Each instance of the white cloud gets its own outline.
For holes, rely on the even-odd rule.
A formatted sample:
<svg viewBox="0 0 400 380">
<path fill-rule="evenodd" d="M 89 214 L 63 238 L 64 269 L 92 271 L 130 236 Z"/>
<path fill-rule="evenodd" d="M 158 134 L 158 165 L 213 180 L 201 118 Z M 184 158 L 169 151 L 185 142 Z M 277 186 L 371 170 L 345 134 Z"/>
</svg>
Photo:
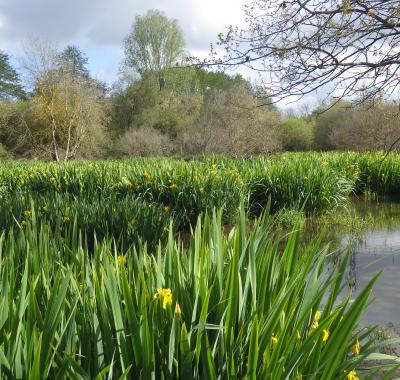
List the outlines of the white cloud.
<svg viewBox="0 0 400 380">
<path fill-rule="evenodd" d="M 68 44 L 77 44 L 86 51 L 89 57 L 91 69 L 109 81 L 114 80 L 117 74 L 121 57 L 121 44 L 124 37 L 129 31 L 136 14 L 144 14 L 150 9 L 159 9 L 164 11 L 168 17 L 177 19 L 183 30 L 189 51 L 193 53 L 198 52 L 203 56 L 207 54 L 211 43 L 217 41 L 217 35 L 222 32 L 230 25 L 239 25 L 243 19 L 242 8 L 245 0 L 141 0 L 67 0 L 0 0 L 0 49 L 6 50 L 10 53 L 15 55 L 19 54 L 21 43 L 32 36 L 56 41 L 61 46 Z"/>
</svg>

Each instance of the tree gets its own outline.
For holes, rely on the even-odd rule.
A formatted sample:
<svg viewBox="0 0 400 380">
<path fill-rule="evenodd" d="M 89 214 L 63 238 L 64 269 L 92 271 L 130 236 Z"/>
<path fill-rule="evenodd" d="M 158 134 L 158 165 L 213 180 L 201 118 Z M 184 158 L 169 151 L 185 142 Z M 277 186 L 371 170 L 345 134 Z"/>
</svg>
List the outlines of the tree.
<svg viewBox="0 0 400 380">
<path fill-rule="evenodd" d="M 33 99 L 37 117 L 45 127 L 33 136 L 42 141 L 51 141 L 51 150 L 52 158 L 57 161 L 66 161 L 75 157 L 78 151 L 83 145 L 94 142 L 101 132 L 104 114 L 101 99 L 102 93 L 96 85 L 89 79 L 75 75 L 70 70 L 61 68 L 47 74 L 38 82 L 36 94 Z"/>
<path fill-rule="evenodd" d="M 246 7 L 247 27 L 242 30 L 230 28 L 227 34 L 220 36 L 220 42 L 225 48 L 227 52 L 226 56 L 215 60 L 216 64 L 231 65 L 243 64 L 262 73 L 265 86 L 277 100 L 291 96 L 302 97 L 322 87 L 326 88 L 338 98 L 363 94 L 372 99 L 383 92 L 388 95 L 398 91 L 400 86 L 400 5 L 398 0 L 255 0 Z"/>
<path fill-rule="evenodd" d="M 75 74 L 88 78 L 91 76 L 87 67 L 88 63 L 88 59 L 86 55 L 79 47 L 73 45 L 69 45 L 63 49 L 57 56 L 60 66 L 64 68 L 70 70 Z"/>
<path fill-rule="evenodd" d="M 33 87 L 33 93 L 30 102 L 35 122 L 24 123 L 34 151 L 42 151 L 50 154 L 52 159 L 56 161 L 66 161 L 77 156 L 78 153 L 85 155 L 85 149 L 97 149 L 96 145 L 102 137 L 102 125 L 104 118 L 103 99 L 103 93 L 96 81 L 76 70 L 71 70 L 71 61 L 60 59 L 60 55 L 52 44 L 38 41 L 29 47 L 24 60 L 24 65 Z"/>
<path fill-rule="evenodd" d="M 332 99 L 333 100 L 326 101 L 314 112 L 315 120 L 314 140 L 316 149 L 325 151 L 337 149 L 337 145 L 330 139 L 335 130 L 344 126 L 352 123 L 354 112 L 352 112 L 352 106 L 351 102 L 343 100 L 338 102 Z"/>
<path fill-rule="evenodd" d="M 199 68 L 187 67 L 182 67 L 178 69 L 174 68 L 167 69 L 164 74 L 164 86 L 161 92 L 158 86 L 157 76 L 151 72 L 146 73 L 142 78 L 121 77 L 119 81 L 114 87 L 111 98 L 112 106 L 110 110 L 112 130 L 118 134 L 130 128 L 139 128 L 143 126 L 155 128 L 164 133 L 172 132 L 175 136 L 181 126 L 188 124 L 188 118 L 196 118 L 199 108 L 219 91 L 226 91 L 234 87 L 238 89 L 239 85 L 251 86 L 241 75 L 230 76 L 225 73 L 208 71 Z M 164 113 L 167 108 L 167 114 Z"/>
<path fill-rule="evenodd" d="M 29 131 L 26 127 L 26 121 L 29 117 L 29 102 L 20 100 L 14 101 L 8 99 L 0 101 L 0 144 L 6 148 L 10 152 L 14 155 L 23 156 L 26 151 L 30 149 L 29 142 L 30 138 Z"/>
<path fill-rule="evenodd" d="M 103 93 L 104 97 L 108 91 L 106 83 L 94 78 L 90 76 L 90 72 L 87 67 L 88 63 L 88 59 L 85 53 L 78 46 L 72 45 L 68 45 L 59 53 L 58 53 L 56 58 L 58 67 L 64 70 L 69 70 L 75 76 L 79 76 L 86 79 L 87 81 L 91 81 L 93 86 L 98 86 L 99 90 Z"/>
<path fill-rule="evenodd" d="M 15 69 L 10 64 L 8 55 L 0 50 L 0 99 L 24 97 L 24 92 L 21 86 L 19 77 Z"/>
<path fill-rule="evenodd" d="M 172 20 L 167 18 L 164 13 L 158 10 L 149 10 L 145 16 L 136 16 L 135 21 L 130 32 L 124 40 L 125 60 L 126 67 L 131 68 L 142 77 L 149 72 L 153 72 L 157 74 L 160 91 L 164 85 L 164 75 L 166 70 L 178 63 L 184 54 L 185 44 L 182 32 L 176 20 Z"/>
<path fill-rule="evenodd" d="M 184 143 L 186 151 L 192 154 L 216 153 L 220 154 L 247 155 L 273 152 L 279 150 L 280 145 L 276 130 L 280 120 L 279 113 L 259 105 L 248 83 L 238 83 L 228 89 L 215 91 L 211 97 L 207 98 L 200 115 L 185 132 Z"/>
<path fill-rule="evenodd" d="M 320 149 L 350 150 L 355 151 L 389 149 L 393 142 L 393 136 L 397 134 L 400 129 L 400 120 L 398 116 L 398 108 L 394 103 L 375 100 L 373 103 L 369 102 L 365 102 L 353 105 L 342 101 L 330 106 L 328 110 L 317 115 L 316 122 L 316 140 Z"/>
</svg>

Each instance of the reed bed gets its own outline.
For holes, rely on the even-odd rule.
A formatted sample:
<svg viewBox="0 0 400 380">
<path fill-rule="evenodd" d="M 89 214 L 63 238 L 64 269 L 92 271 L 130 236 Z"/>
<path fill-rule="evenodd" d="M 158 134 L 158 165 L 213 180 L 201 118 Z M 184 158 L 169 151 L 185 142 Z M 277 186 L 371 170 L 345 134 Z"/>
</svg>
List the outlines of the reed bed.
<svg viewBox="0 0 400 380">
<path fill-rule="evenodd" d="M 221 212 L 199 219 L 191 234 L 187 247 L 169 231 L 168 241 L 150 252 L 145 245 L 120 252 L 111 238 L 96 243 L 89 252 L 76 228 L 67 237 L 61 237 L 47 225 L 39 226 L 34 213 L 30 224 L 17 231 L 11 230 L 0 237 L 0 370 L 2 378 L 145 379 L 265 379 L 355 379 L 359 376 L 373 376 L 374 372 L 386 370 L 389 377 L 396 362 L 394 357 L 374 353 L 386 342 L 376 346 L 370 338 L 373 329 L 358 330 L 359 320 L 367 305 L 376 276 L 356 298 L 342 295 L 343 277 L 346 271 L 347 257 L 326 269 L 327 249 L 321 246 L 321 238 L 316 239 L 306 247 L 300 247 L 300 226 L 296 226 L 282 247 L 282 238 L 274 233 L 267 214 L 248 225 L 243 206 L 234 227 L 228 234 L 224 234 Z M 372 364 L 376 359 L 385 360 L 386 366 Z"/>
<path fill-rule="evenodd" d="M 301 219 L 295 215 L 322 213 L 346 202 L 347 195 L 354 193 L 399 194 L 400 157 L 392 153 L 382 162 L 382 153 L 296 153 L 245 159 L 221 157 L 203 157 L 189 160 L 156 158 L 101 162 L 73 162 L 59 165 L 33 162 L 5 162 L 0 168 L 0 378 L 21 379 L 104 379 L 348 379 L 383 377 L 392 378 L 398 362 L 397 358 L 377 353 L 387 342 L 373 343 L 373 328 L 360 330 L 358 324 L 368 303 L 375 277 L 356 298 L 344 292 L 347 257 L 330 259 L 329 248 L 322 245 L 322 236 L 307 244 L 301 243 Z M 271 214 L 284 210 L 292 231 L 288 234 L 275 226 Z"/>
</svg>

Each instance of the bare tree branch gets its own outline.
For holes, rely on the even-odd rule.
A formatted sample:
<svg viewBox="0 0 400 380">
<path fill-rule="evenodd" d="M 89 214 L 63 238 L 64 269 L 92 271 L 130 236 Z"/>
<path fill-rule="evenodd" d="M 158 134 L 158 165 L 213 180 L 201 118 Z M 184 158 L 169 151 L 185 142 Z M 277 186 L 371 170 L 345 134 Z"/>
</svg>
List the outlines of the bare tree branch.
<svg viewBox="0 0 400 380">
<path fill-rule="evenodd" d="M 340 98 L 347 96 L 359 98 L 367 93 L 370 99 L 385 94 L 396 94 L 400 88 L 400 2 L 395 0 L 255 0 L 245 6 L 247 27 L 241 30 L 232 27 L 224 34 L 220 34 L 218 45 L 224 49 L 224 55 L 218 55 L 213 49 L 210 59 L 197 63 L 205 65 L 215 65 L 225 68 L 231 66 L 243 65 L 262 74 L 265 90 L 277 101 L 290 97 L 300 98 L 322 88 Z"/>
</svg>

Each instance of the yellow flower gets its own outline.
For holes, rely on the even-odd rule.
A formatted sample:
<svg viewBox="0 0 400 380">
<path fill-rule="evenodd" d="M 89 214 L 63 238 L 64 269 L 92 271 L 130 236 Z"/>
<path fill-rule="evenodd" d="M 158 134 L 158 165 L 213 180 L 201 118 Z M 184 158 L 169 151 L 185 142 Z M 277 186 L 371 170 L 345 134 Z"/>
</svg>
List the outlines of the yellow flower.
<svg viewBox="0 0 400 380">
<path fill-rule="evenodd" d="M 316 330 L 318 328 L 319 324 L 317 320 L 314 320 L 311 327 L 312 330 Z"/>
<path fill-rule="evenodd" d="M 155 301 L 156 300 L 160 300 L 162 304 L 162 308 L 165 310 L 166 308 L 172 304 L 172 293 L 171 289 L 167 288 L 158 288 L 154 296 Z"/>
<path fill-rule="evenodd" d="M 122 255 L 118 255 L 117 258 L 117 263 L 119 268 L 120 266 L 120 268 L 124 266 L 125 266 L 126 262 L 126 258 Z"/>
<path fill-rule="evenodd" d="M 71 219 L 67 216 L 64 216 L 63 221 L 64 223 L 68 223 L 70 220 Z"/>
<path fill-rule="evenodd" d="M 146 180 L 150 181 L 152 177 L 151 176 L 149 173 L 146 172 L 143 174 Z"/>
<path fill-rule="evenodd" d="M 180 320 L 182 313 L 179 303 L 176 303 L 175 310 L 175 314 Z"/>
<path fill-rule="evenodd" d="M 296 333 L 296 341 L 299 342 L 301 341 L 301 336 L 299 330 L 297 330 Z"/>
<path fill-rule="evenodd" d="M 323 342 L 327 342 L 328 339 L 330 334 L 329 335 L 329 330 L 325 329 L 323 331 L 323 336 L 322 338 Z"/>
<path fill-rule="evenodd" d="M 177 189 L 177 185 L 176 184 L 172 184 L 168 187 L 171 189 Z"/>
<path fill-rule="evenodd" d="M 271 338 L 271 342 L 273 347 L 276 347 L 278 343 L 278 340 L 276 336 L 274 334 Z"/>
<path fill-rule="evenodd" d="M 167 206 L 164 207 L 164 212 L 167 212 L 171 209 Z"/>
<path fill-rule="evenodd" d="M 354 369 L 348 373 L 347 376 L 347 380 L 359 380 L 359 378 L 358 378 L 355 370 Z"/>
<path fill-rule="evenodd" d="M 358 338 L 356 338 L 356 340 L 351 349 L 353 354 L 356 356 L 360 354 L 360 344 Z"/>
<path fill-rule="evenodd" d="M 132 183 L 128 178 L 124 177 L 122 179 L 122 184 L 127 187 L 129 188 L 133 188 L 134 187 Z"/>
<path fill-rule="evenodd" d="M 31 217 L 32 215 L 32 211 L 30 210 L 26 210 L 23 212 L 23 216 L 27 219 Z"/>
<path fill-rule="evenodd" d="M 321 317 L 321 313 L 318 309 L 315 313 L 314 317 L 314 321 L 320 322 L 319 321 Z"/>
</svg>

